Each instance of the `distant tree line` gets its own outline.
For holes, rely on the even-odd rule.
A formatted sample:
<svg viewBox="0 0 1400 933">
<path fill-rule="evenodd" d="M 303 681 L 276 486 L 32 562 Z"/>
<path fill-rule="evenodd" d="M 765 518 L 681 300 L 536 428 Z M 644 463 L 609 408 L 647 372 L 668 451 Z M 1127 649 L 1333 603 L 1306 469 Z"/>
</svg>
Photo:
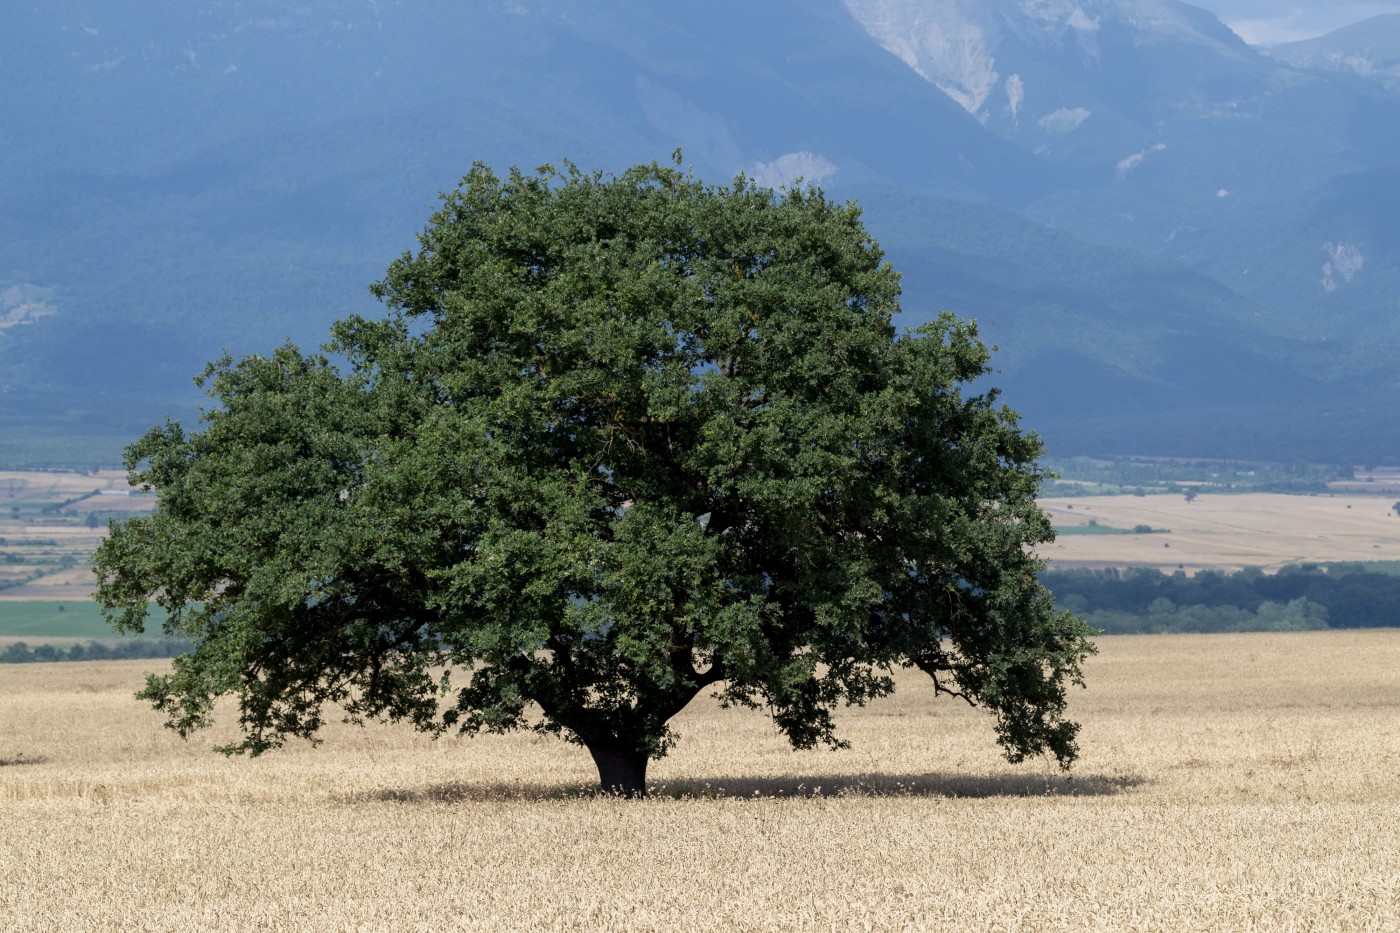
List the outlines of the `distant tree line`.
<svg viewBox="0 0 1400 933">
<path fill-rule="evenodd" d="M 1108 634 L 1186 632 L 1269 631 L 1400 626 L 1400 576 L 1358 564 L 1310 565 L 1286 567 L 1275 575 L 1254 568 L 1232 573 L 1204 571 L 1191 577 L 1180 571 L 1170 574 L 1150 568 L 1092 570 L 1074 569 L 1044 571 L 1040 579 L 1054 594 L 1059 606 L 1074 612 Z"/>
<path fill-rule="evenodd" d="M 107 642 L 94 640 L 85 644 L 76 643 L 66 647 L 49 644 L 39 644 L 32 647 L 23 642 L 15 642 L 0 650 L 0 663 L 19 663 L 168 658 L 191 650 L 190 640 L 177 637 L 152 637 L 127 639 Z"/>
</svg>

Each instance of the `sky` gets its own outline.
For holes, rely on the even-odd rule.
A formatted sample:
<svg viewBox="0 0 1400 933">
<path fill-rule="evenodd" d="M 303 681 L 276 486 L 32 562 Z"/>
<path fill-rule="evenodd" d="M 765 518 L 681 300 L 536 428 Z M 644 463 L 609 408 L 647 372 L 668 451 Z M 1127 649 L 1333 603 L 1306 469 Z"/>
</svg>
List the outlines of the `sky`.
<svg viewBox="0 0 1400 933">
<path fill-rule="evenodd" d="M 1400 2 L 1353 2 L 1340 0 L 1186 0 L 1194 5 L 1210 10 L 1250 44 L 1269 45 L 1315 37 L 1376 15 L 1400 12 Z"/>
</svg>

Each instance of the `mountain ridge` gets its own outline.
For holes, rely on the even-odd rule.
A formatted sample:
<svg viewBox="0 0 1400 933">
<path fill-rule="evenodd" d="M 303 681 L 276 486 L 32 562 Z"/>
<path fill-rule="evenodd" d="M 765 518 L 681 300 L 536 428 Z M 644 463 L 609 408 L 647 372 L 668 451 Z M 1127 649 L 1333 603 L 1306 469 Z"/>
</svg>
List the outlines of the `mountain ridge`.
<svg viewBox="0 0 1400 933">
<path fill-rule="evenodd" d="M 1268 54 L 1293 66 L 1325 72 L 1349 74 L 1377 83 L 1388 91 L 1400 92 L 1400 13 L 1390 13 L 1370 18 L 1314 39 L 1276 45 L 1268 49 Z"/>
</svg>

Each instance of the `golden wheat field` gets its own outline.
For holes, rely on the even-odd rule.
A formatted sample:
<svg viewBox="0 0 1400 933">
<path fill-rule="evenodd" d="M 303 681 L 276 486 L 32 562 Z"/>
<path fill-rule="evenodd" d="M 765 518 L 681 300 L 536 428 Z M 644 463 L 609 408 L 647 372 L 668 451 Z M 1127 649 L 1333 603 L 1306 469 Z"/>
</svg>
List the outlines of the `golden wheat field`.
<svg viewBox="0 0 1400 933">
<path fill-rule="evenodd" d="M 842 716 L 852 750 L 793 753 L 760 714 L 721 710 L 703 698 L 679 717 L 680 747 L 652 768 L 653 797 L 639 803 L 594 797 L 592 765 L 583 751 L 531 734 L 432 742 L 400 728 L 335 726 L 318 749 L 300 744 L 256 759 L 225 759 L 209 750 L 230 724 L 186 744 L 159 727 L 158 717 L 130 697 L 151 661 L 13 666 L 0 671 L 0 923 L 4 930 L 1396 930 L 1400 917 L 1400 631 L 1105 638 L 1072 707 L 1083 726 L 1081 763 L 1068 778 L 1042 763 L 1011 767 L 997 756 L 987 718 L 907 677 L 895 697 Z"/>
</svg>

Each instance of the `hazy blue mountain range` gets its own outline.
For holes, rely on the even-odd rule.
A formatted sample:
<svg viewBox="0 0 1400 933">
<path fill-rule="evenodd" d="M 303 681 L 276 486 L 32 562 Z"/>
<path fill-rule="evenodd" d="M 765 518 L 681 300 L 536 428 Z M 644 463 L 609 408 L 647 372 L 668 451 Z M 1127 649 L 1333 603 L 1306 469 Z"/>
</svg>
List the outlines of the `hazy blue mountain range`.
<svg viewBox="0 0 1400 933">
<path fill-rule="evenodd" d="M 1391 91 L 1400 91 L 1400 12 L 1370 18 L 1318 38 L 1278 45 L 1269 49 L 1269 54 L 1290 64 L 1303 68 L 1354 75 L 1376 82 Z"/>
<path fill-rule="evenodd" d="M 262 352 L 286 339 L 313 346 L 344 312 L 374 310 L 364 286 L 412 242 L 436 200 L 478 158 L 502 169 L 570 158 L 587 168 L 616 169 L 684 147 L 686 162 L 713 182 L 743 171 L 773 186 L 804 176 L 837 197 L 860 199 L 873 232 L 905 275 L 908 324 L 946 307 L 977 318 L 995 344 L 1007 401 L 1062 454 L 1128 452 L 1382 461 L 1400 451 L 1400 145 L 1400 97 L 1390 85 L 1279 49 L 1266 56 L 1201 9 L 1167 0 L 774 0 L 765 3 L 543 2 L 192 0 L 178 4 L 51 1 L 12 4 L 0 18 L 0 245 L 0 450 L 73 449 L 73 436 L 109 450 L 170 412 L 186 417 L 198 398 L 188 379 L 221 350 Z"/>
<path fill-rule="evenodd" d="M 1315 38 L 1377 15 L 1400 12 L 1400 3 L 1395 0 L 1290 0 L 1286 4 L 1275 0 L 1201 0 L 1200 5 L 1208 9 L 1251 44 L 1269 46 Z"/>
</svg>

